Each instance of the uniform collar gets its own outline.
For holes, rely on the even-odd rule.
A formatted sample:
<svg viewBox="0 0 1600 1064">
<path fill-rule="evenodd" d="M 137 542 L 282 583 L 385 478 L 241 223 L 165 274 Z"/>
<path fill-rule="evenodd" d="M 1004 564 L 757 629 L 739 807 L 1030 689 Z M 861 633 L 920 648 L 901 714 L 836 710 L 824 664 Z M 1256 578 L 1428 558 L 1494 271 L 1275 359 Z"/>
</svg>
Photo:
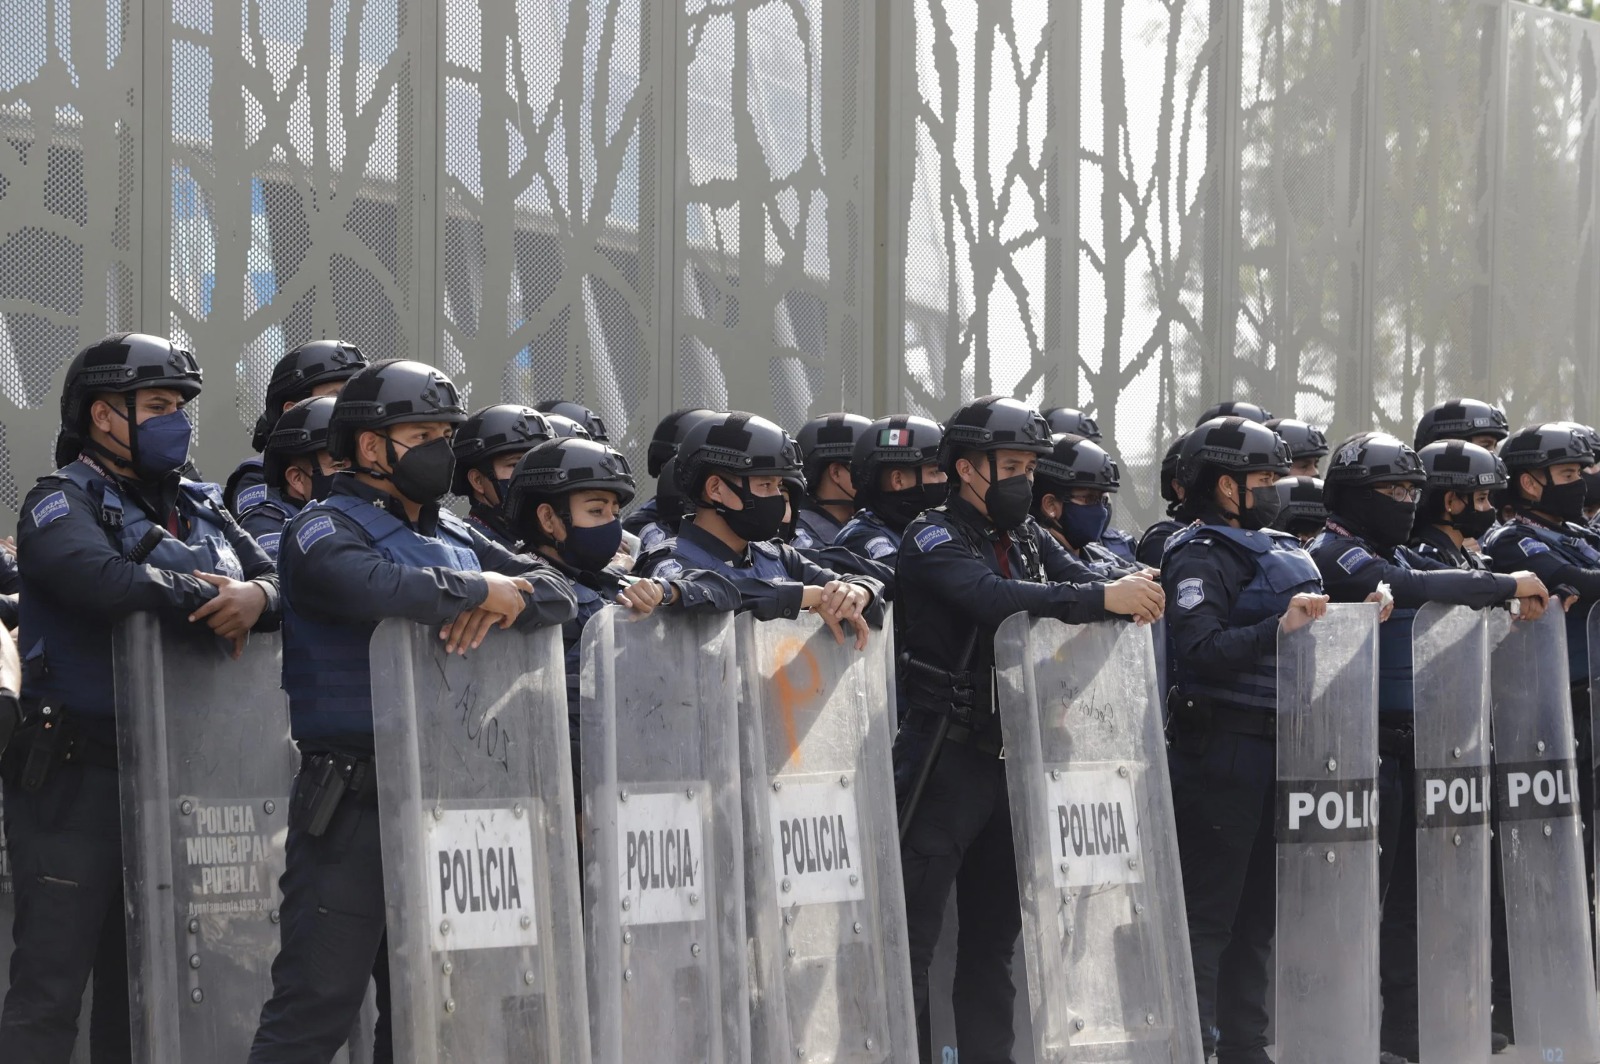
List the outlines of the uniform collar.
<svg viewBox="0 0 1600 1064">
<path fill-rule="evenodd" d="M 1457 547 L 1446 531 L 1429 522 L 1418 528 L 1412 540 L 1412 544 L 1428 546 L 1453 559 L 1466 559 L 1465 547 Z"/>
<path fill-rule="evenodd" d="M 991 542 L 997 542 L 1003 535 L 992 523 L 986 514 L 981 513 L 957 492 L 953 492 L 943 508 L 949 517 L 977 532 Z"/>
<path fill-rule="evenodd" d="M 399 500 L 387 493 L 360 481 L 352 474 L 341 473 L 336 475 L 330 494 L 339 494 L 353 496 L 370 504 L 400 521 L 421 534 L 431 536 L 435 534 L 438 526 L 439 508 L 437 503 L 423 507 L 416 522 L 411 522 Z"/>
<path fill-rule="evenodd" d="M 753 563 L 751 555 L 751 545 L 747 544 L 743 551 L 735 551 L 721 540 L 694 523 L 693 519 L 687 519 L 679 526 L 678 539 L 686 541 L 722 563 L 737 567 L 750 567 Z"/>
</svg>

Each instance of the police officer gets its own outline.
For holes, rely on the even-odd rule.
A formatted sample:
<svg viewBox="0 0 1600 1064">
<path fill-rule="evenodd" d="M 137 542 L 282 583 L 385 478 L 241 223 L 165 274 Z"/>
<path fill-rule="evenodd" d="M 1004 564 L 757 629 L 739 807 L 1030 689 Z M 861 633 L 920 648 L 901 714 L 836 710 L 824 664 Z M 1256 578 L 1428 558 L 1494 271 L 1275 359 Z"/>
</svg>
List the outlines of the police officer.
<svg viewBox="0 0 1600 1064">
<path fill-rule="evenodd" d="M 1183 433 L 1170 442 L 1159 466 L 1159 494 L 1166 504 L 1167 519 L 1161 520 L 1146 528 L 1137 545 L 1134 558 L 1148 568 L 1159 568 L 1166 543 L 1171 536 L 1182 528 L 1183 524 L 1173 518 L 1183 500 L 1184 490 L 1178 478 L 1178 462 L 1188 433 Z"/>
<path fill-rule="evenodd" d="M 1043 415 L 1052 435 L 1068 433 L 1080 436 L 1092 441 L 1099 442 L 1102 438 L 1102 434 L 1095 419 L 1076 408 L 1058 406 L 1043 410 Z"/>
<path fill-rule="evenodd" d="M 542 401 L 535 406 L 539 412 L 568 419 L 581 427 L 590 439 L 603 443 L 610 443 L 609 433 L 604 421 L 598 413 L 579 403 L 560 399 Z M 573 435 L 565 432 L 560 435 Z"/>
<path fill-rule="evenodd" d="M 910 522 L 903 538 L 897 569 L 897 612 L 914 620 L 901 626 L 901 690 L 907 709 L 894 745 L 912 981 L 918 1021 L 919 1060 L 931 1060 L 928 973 L 952 888 L 957 888 L 960 933 L 952 1004 L 961 1059 L 972 1064 L 1010 1061 L 1014 1042 L 1012 957 L 1021 922 L 1010 812 L 998 717 L 993 706 L 994 633 L 1003 620 L 1019 611 L 1080 624 L 1119 615 L 1148 622 L 1160 618 L 1163 598 L 1159 584 L 1133 575 L 1107 583 L 1072 557 L 1030 518 L 1035 463 L 1050 451 L 1049 428 L 1039 413 L 1014 399 L 990 395 L 959 408 L 945 426 L 939 461 L 954 489 L 947 502 Z"/>
<path fill-rule="evenodd" d="M 1287 476 L 1276 481 L 1279 497 L 1279 513 L 1272 526 L 1276 530 L 1291 533 L 1305 546 L 1322 530 L 1328 514 L 1324 500 L 1324 482 L 1319 478 L 1308 476 Z"/>
<path fill-rule="evenodd" d="M 1076 559 L 1098 574 L 1111 578 L 1144 570 L 1138 563 L 1127 562 L 1102 542 L 1110 516 L 1109 496 L 1119 490 L 1120 476 L 1116 462 L 1099 446 L 1083 436 L 1059 432 L 1051 437 L 1051 451 L 1039 458 L 1034 475 L 1032 517 Z"/>
<path fill-rule="evenodd" d="M 1499 408 L 1476 399 L 1456 398 L 1435 405 L 1424 413 L 1417 424 L 1413 446 L 1419 452 L 1429 444 L 1443 440 L 1464 440 L 1490 450 L 1509 435 L 1507 419 Z"/>
<path fill-rule="evenodd" d="M 1428 477 L 1415 452 L 1399 439 L 1384 433 L 1362 433 L 1340 444 L 1326 478 L 1327 525 L 1309 547 L 1332 602 L 1368 602 L 1383 584 L 1392 592 L 1395 609 L 1379 630 L 1379 693 L 1380 807 L 1390 814 L 1380 818 L 1380 897 L 1383 907 L 1380 961 L 1383 1005 L 1382 1049 L 1402 1060 L 1419 1060 L 1418 1038 L 1414 770 L 1412 627 L 1417 610 L 1430 601 L 1482 609 L 1518 597 L 1527 620 L 1542 614 L 1549 593 L 1532 572 L 1499 575 L 1479 569 L 1449 567 L 1408 550 L 1420 490 Z"/>
<path fill-rule="evenodd" d="M 1196 422 L 1196 427 L 1220 417 L 1238 417 L 1260 424 L 1273 420 L 1274 415 L 1257 404 L 1248 401 L 1230 400 L 1216 403 L 1207 409 Z"/>
<path fill-rule="evenodd" d="M 576 603 L 568 581 L 545 562 L 505 550 L 438 505 L 451 486 L 454 462 L 448 434 L 466 418 L 452 382 L 433 367 L 404 359 L 375 362 L 352 378 L 338 397 L 331 423 L 329 449 L 352 470 L 339 475 L 329 497 L 304 508 L 285 528 L 279 560 L 285 603 L 283 678 L 301 761 L 290 804 L 278 956 L 272 965 L 273 995 L 265 1005 L 250 1056 L 251 1064 L 329 1060 L 352 1031 L 370 978 L 376 980 L 379 1016 L 374 1060 L 391 1060 L 383 867 L 378 822 L 368 644 L 378 622 L 392 616 L 444 627 L 440 635 L 450 652 L 468 653 L 479 645 L 490 627 L 558 624 L 571 617 Z"/>
<path fill-rule="evenodd" d="M 1459 439 L 1426 444 L 1417 454 L 1426 477 L 1409 546 L 1416 555 L 1452 568 L 1488 569 L 1487 561 L 1468 545 L 1482 539 L 1499 518 L 1492 498 L 1509 486 L 1505 466 L 1495 454 L 1480 446 Z"/>
<path fill-rule="evenodd" d="M 335 399 L 326 395 L 303 400 L 283 413 L 267 439 L 262 458 L 263 483 L 244 488 L 237 497 L 241 526 L 256 539 L 265 552 L 275 561 L 284 524 L 308 502 L 325 497 L 330 492 L 337 467 L 327 449 L 328 428 Z"/>
<path fill-rule="evenodd" d="M 1327 603 L 1315 564 L 1293 536 L 1270 530 L 1278 510 L 1277 478 L 1288 471 L 1288 445 L 1262 424 L 1235 416 L 1205 422 L 1190 433 L 1180 454 L 1179 473 L 1186 494 L 1177 514 L 1194 522 L 1168 540 L 1160 575 L 1171 605 L 1166 618 L 1170 772 L 1203 1045 L 1222 1064 L 1266 1064 L 1268 965 L 1275 928 L 1275 795 L 1276 645 L 1279 631 L 1295 631 L 1325 613 Z"/>
<path fill-rule="evenodd" d="M 865 648 L 869 621 L 881 617 L 884 587 L 872 577 L 839 573 L 814 564 L 789 545 L 775 542 L 787 506 L 781 480 L 800 474 L 800 452 L 794 440 L 774 422 L 745 412 L 730 412 L 700 420 L 685 436 L 676 455 L 676 475 L 680 492 L 695 504 L 694 519 L 683 521 L 676 538 L 645 554 L 635 572 L 673 580 L 692 568 L 714 572 L 728 578 L 740 592 L 741 609 L 751 611 L 757 619 L 794 618 L 804 609 L 819 614 L 842 641 L 845 627 L 854 629 L 857 649 Z"/>
<path fill-rule="evenodd" d="M 793 545 L 799 549 L 817 549 L 833 544 L 844 524 L 850 520 L 857 508 L 856 495 L 851 466 L 856 440 L 871 424 L 867 418 L 850 413 L 832 413 L 809 419 L 799 430 L 796 438 L 802 454 L 804 479 L 807 489 L 799 501 Z"/>
<path fill-rule="evenodd" d="M 505 507 L 511 474 L 520 458 L 536 444 L 551 439 L 555 434 L 545 413 L 519 404 L 496 404 L 479 409 L 464 422 L 452 437 L 452 448 L 456 463 L 452 492 L 470 500 L 467 520 L 476 530 L 503 547 L 513 550 L 519 537 L 509 527 Z"/>
<path fill-rule="evenodd" d="M 662 419 L 656 427 L 646 451 L 646 467 L 649 477 L 656 478 L 658 494 L 669 488 L 676 494 L 675 476 L 664 474 L 664 466 L 674 456 L 683 437 L 699 420 L 714 414 L 711 410 L 700 408 L 686 408 L 674 411 Z M 640 537 L 643 549 L 648 550 L 676 534 L 678 520 L 682 515 L 681 511 L 667 523 L 658 516 L 659 498 L 652 498 L 634 509 L 623 520 L 624 529 Z M 663 523 L 663 530 L 653 535 L 645 535 L 646 526 L 654 523 Z"/>
<path fill-rule="evenodd" d="M 269 379 L 262 414 L 257 417 L 252 436 L 252 448 L 258 453 L 262 452 L 279 417 L 297 402 L 316 396 L 336 396 L 345 381 L 367 364 L 367 359 L 356 346 L 334 340 L 316 340 L 299 345 L 277 361 Z M 247 489 L 265 482 L 261 458 L 248 458 L 229 476 L 224 493 L 229 510 L 241 516 L 245 507 L 239 504 L 239 496 Z"/>
<path fill-rule="evenodd" d="M 874 420 L 857 438 L 851 460 L 852 477 L 861 507 L 833 541 L 854 553 L 892 567 L 896 562 L 905 528 L 920 514 L 945 502 L 949 487 L 947 477 L 938 460 L 943 427 L 927 418 L 901 414 Z"/>
<path fill-rule="evenodd" d="M 192 355 L 163 338 L 130 332 L 109 337 L 81 351 L 66 369 L 56 456 L 62 468 L 40 479 L 24 501 L 19 524 L 23 720 L 4 758 L 4 810 L 16 895 L 11 982 L 0 1023 L 0 1055 L 19 1061 L 65 1063 L 72 1054 L 85 985 L 95 978 L 89 1042 L 95 1062 L 131 1059 L 112 640 L 115 622 L 137 611 L 151 611 L 177 623 L 203 624 L 239 648 L 250 630 L 278 626 L 278 591 L 271 561 L 226 511 L 218 486 L 182 480 L 178 471 L 188 459 L 191 426 L 181 408 L 201 392 L 202 374 Z"/>
<path fill-rule="evenodd" d="M 1320 460 L 1329 454 L 1328 441 L 1321 430 L 1301 420 L 1290 418 L 1273 418 L 1264 423 L 1275 432 L 1288 444 L 1291 457 L 1290 476 L 1320 477 Z"/>
</svg>

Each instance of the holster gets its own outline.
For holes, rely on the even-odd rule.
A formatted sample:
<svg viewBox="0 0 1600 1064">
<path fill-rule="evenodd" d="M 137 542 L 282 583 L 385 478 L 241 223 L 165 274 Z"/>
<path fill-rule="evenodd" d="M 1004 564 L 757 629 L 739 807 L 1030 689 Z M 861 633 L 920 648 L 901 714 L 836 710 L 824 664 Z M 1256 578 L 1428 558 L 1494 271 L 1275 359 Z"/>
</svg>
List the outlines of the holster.
<svg viewBox="0 0 1600 1064">
<path fill-rule="evenodd" d="M 969 728 L 976 727 L 977 705 L 971 672 L 946 670 L 918 660 L 907 653 L 902 653 L 899 658 L 902 667 L 900 678 L 908 706 L 950 718 L 954 724 Z"/>
<path fill-rule="evenodd" d="M 1201 696 L 1187 695 L 1174 688 L 1168 692 L 1166 703 L 1167 709 L 1167 738 L 1171 747 L 1181 753 L 1193 756 L 1203 755 L 1208 748 L 1212 731 L 1212 701 Z"/>
<path fill-rule="evenodd" d="M 358 758 L 329 751 L 303 754 L 301 768 L 296 778 L 290 805 L 290 822 L 315 837 L 325 833 L 339 807 L 347 798 L 369 804 L 376 803 L 376 773 L 370 759 Z"/>
</svg>

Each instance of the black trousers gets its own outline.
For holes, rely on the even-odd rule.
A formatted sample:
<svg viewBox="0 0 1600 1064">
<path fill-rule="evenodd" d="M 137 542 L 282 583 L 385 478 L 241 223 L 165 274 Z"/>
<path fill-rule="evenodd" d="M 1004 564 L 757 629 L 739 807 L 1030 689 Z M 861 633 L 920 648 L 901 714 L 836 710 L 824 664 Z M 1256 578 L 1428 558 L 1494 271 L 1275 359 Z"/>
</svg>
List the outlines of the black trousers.
<svg viewBox="0 0 1600 1064">
<path fill-rule="evenodd" d="M 250 1064 L 327 1064 L 348 1038 L 361 1010 L 369 979 L 376 980 L 378 1019 L 374 1040 L 374 1062 L 388 1064 L 394 1059 L 389 1018 L 389 977 L 382 856 L 377 805 L 347 798 L 338 808 L 323 836 L 312 837 L 296 822 L 304 802 L 292 801 L 285 874 L 282 878 L 281 949 L 272 966 L 273 994 L 264 1007 L 249 1058 Z"/>
<path fill-rule="evenodd" d="M 1269 967 L 1276 924 L 1275 749 L 1272 739 L 1213 731 L 1198 748 L 1169 748 L 1169 764 L 1202 1041 L 1208 1055 L 1214 1050 L 1219 1064 L 1266 1064 Z"/>
<path fill-rule="evenodd" d="M 94 1064 L 117 1064 L 131 1060 L 118 772 L 110 768 L 57 764 L 37 792 L 26 792 L 8 778 L 4 785 L 4 819 L 15 887 L 14 951 L 10 964 L 10 985 L 0 1019 L 0 1058 L 39 1064 L 66 1064 L 72 1054 L 85 989 L 92 975 L 94 991 L 89 1034 L 90 1056 Z"/>
<path fill-rule="evenodd" d="M 1414 753 L 1385 753 L 1379 771 L 1380 896 L 1382 908 L 1380 935 L 1380 980 L 1382 999 L 1382 1047 L 1414 1060 L 1418 1037 L 1417 881 Z"/>
<path fill-rule="evenodd" d="M 961 1064 L 1008 1064 L 1013 1059 L 1015 987 L 1011 963 L 1022 924 L 1004 760 L 968 746 L 945 742 L 901 847 L 908 925 L 908 940 L 921 1061 L 931 1060 L 929 971 L 950 893 L 955 888 L 959 926 L 952 1006 Z M 895 742 L 896 783 L 902 802 L 931 741 L 932 720 L 914 713 L 906 721 Z"/>
</svg>

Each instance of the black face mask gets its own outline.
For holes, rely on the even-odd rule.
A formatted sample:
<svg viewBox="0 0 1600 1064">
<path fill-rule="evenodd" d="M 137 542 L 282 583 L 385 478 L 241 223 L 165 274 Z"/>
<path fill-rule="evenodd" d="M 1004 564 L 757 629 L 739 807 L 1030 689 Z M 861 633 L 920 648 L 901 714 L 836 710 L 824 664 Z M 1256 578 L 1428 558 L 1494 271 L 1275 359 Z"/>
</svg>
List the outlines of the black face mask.
<svg viewBox="0 0 1600 1064">
<path fill-rule="evenodd" d="M 313 500 L 321 500 L 327 498 L 331 493 L 335 481 L 336 473 L 324 473 L 319 464 L 313 467 L 309 474 L 311 481 Z"/>
<path fill-rule="evenodd" d="M 387 458 L 392 470 L 387 477 L 402 496 L 419 505 L 427 505 L 435 502 L 448 492 L 453 481 L 455 462 L 450 440 L 444 436 L 407 449 L 403 455 L 398 455 L 392 438 L 386 437 Z"/>
<path fill-rule="evenodd" d="M 1585 486 L 1585 507 L 1591 507 L 1600 506 L 1600 469 L 1592 472 L 1586 471 L 1581 473 L 1581 479 Z"/>
<path fill-rule="evenodd" d="M 1494 509 L 1480 510 L 1474 508 L 1471 500 L 1468 500 L 1468 509 L 1450 519 L 1450 525 L 1466 538 L 1476 540 L 1482 538 L 1494 524 L 1498 516 Z"/>
<path fill-rule="evenodd" d="M 1237 516 L 1241 528 L 1254 531 L 1270 527 L 1278 518 L 1281 508 L 1281 499 L 1275 486 L 1261 486 L 1246 488 L 1244 481 L 1236 477 L 1235 481 L 1239 486 L 1242 493 L 1248 495 L 1250 502 L 1249 507 L 1242 507 Z"/>
<path fill-rule="evenodd" d="M 1388 549 L 1408 543 L 1415 518 L 1417 504 L 1416 500 L 1400 501 L 1372 488 L 1354 489 L 1340 499 L 1340 512 L 1358 525 L 1377 546 Z"/>
<path fill-rule="evenodd" d="M 747 541 L 756 542 L 772 540 L 782 527 L 787 501 L 786 493 L 780 492 L 771 496 L 757 496 L 750 492 L 747 481 L 737 484 L 729 480 L 724 482 L 738 497 L 743 508 L 734 510 L 719 502 L 712 504 L 717 513 L 723 517 L 734 534 Z"/>
<path fill-rule="evenodd" d="M 919 471 L 919 482 L 911 487 L 895 491 L 883 491 L 878 494 L 871 507 L 874 514 L 882 519 L 892 530 L 901 531 L 922 512 L 944 504 L 948 500 L 949 486 L 947 482 L 931 483 L 923 482 Z"/>
<path fill-rule="evenodd" d="M 1033 488 L 1031 478 L 1024 474 L 1001 479 L 997 477 L 997 463 L 992 453 L 989 457 L 989 469 L 990 481 L 984 495 L 984 502 L 990 521 L 998 531 L 1008 532 L 1022 525 L 1030 513 L 1033 499 Z"/>
<path fill-rule="evenodd" d="M 1554 484 L 1547 479 L 1542 484 L 1542 494 L 1538 501 L 1530 504 L 1531 508 L 1554 516 L 1563 522 L 1580 522 L 1584 521 L 1583 508 L 1586 496 L 1586 486 L 1582 479 L 1563 484 Z"/>
</svg>

